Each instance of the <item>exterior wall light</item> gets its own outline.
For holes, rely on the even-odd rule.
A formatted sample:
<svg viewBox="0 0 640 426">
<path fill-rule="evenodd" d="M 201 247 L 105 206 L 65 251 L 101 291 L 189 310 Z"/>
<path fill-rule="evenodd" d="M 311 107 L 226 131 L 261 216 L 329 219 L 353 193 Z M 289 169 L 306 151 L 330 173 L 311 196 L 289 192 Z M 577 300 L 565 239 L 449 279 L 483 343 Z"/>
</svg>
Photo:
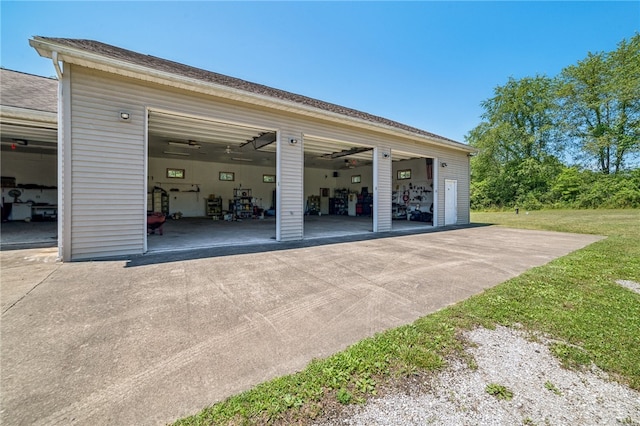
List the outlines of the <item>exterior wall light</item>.
<svg viewBox="0 0 640 426">
<path fill-rule="evenodd" d="M 443 162 L 441 163 L 441 167 L 446 168 L 448 166 L 447 163 Z"/>
<path fill-rule="evenodd" d="M 131 118 L 131 114 L 128 112 L 124 111 L 120 111 L 119 113 L 119 117 L 121 121 L 129 121 Z"/>
<path fill-rule="evenodd" d="M 289 144 L 294 145 L 295 145 L 299 142 L 298 141 L 297 139 L 290 139 L 289 142 Z"/>
</svg>

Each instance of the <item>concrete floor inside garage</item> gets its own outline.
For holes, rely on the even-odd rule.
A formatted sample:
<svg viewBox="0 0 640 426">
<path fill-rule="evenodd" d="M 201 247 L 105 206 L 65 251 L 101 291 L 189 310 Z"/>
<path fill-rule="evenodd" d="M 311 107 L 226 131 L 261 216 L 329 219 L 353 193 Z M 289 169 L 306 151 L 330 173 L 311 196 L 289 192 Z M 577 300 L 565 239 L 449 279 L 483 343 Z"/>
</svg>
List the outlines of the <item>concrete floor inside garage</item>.
<svg viewBox="0 0 640 426">
<path fill-rule="evenodd" d="M 168 219 L 163 226 L 163 235 L 155 234 L 148 235 L 148 252 L 157 253 L 208 247 L 276 243 L 275 237 L 276 221 L 274 217 L 268 217 L 264 219 L 250 219 L 236 222 L 214 221 L 208 218 L 183 218 L 179 220 Z M 57 243 L 57 222 L 27 222 L 17 221 L 1 223 L 0 241 L 2 250 L 7 250 L 40 247 L 55 247 Z M 311 239 L 371 234 L 373 223 L 371 217 L 323 216 L 305 216 L 305 239 Z M 392 224 L 393 230 L 398 232 L 428 230 L 433 229 L 430 223 L 401 220 L 394 220 Z"/>
<path fill-rule="evenodd" d="M 177 220 L 168 219 L 163 226 L 163 235 L 155 234 L 148 235 L 147 244 L 150 253 L 220 246 L 276 243 L 276 219 L 271 216 L 264 219 L 247 219 L 240 221 L 227 221 L 213 220 L 206 218 L 184 218 Z M 348 236 L 372 233 L 373 223 L 371 217 L 358 217 L 322 215 L 323 216 L 304 216 L 304 239 L 312 239 L 332 237 Z M 424 229 L 432 229 L 429 223 L 400 220 L 393 220 L 393 231 L 400 231 Z"/>
</svg>

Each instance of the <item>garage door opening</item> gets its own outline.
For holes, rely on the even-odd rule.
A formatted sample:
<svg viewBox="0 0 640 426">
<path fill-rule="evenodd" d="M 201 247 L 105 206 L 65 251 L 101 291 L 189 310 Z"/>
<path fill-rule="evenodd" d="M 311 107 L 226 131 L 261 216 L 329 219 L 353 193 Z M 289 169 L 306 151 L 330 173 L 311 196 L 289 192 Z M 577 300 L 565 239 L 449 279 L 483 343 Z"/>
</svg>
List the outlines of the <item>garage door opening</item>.
<svg viewBox="0 0 640 426">
<path fill-rule="evenodd" d="M 437 209 L 437 200 L 435 188 L 437 188 L 436 179 L 437 170 L 434 170 L 434 158 L 393 150 L 392 155 L 392 229 L 396 231 L 413 229 L 433 226 Z"/>
<path fill-rule="evenodd" d="M 373 147 L 310 135 L 304 135 L 304 197 L 305 205 L 304 238 L 331 237 L 369 233 L 373 231 Z"/>
<path fill-rule="evenodd" d="M 57 245 L 58 235 L 57 136 L 56 124 L 41 125 L 13 124 L 3 120 L 1 127 L 2 138 L 1 153 L 2 184 L 1 195 L 2 230 L 0 241 L 3 250 L 28 247 L 53 247 Z"/>
<path fill-rule="evenodd" d="M 147 228 L 147 252 L 156 252 L 220 246 L 275 242 L 276 226 L 276 130 L 218 121 L 166 111 L 150 110 L 148 125 Z"/>
</svg>

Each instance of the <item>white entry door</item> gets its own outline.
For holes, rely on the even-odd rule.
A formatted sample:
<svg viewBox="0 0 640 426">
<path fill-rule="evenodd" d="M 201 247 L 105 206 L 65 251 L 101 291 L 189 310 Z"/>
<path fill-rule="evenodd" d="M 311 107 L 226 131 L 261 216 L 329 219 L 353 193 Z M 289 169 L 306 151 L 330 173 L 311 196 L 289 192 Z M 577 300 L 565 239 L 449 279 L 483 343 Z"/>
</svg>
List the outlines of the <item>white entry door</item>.
<svg viewBox="0 0 640 426">
<path fill-rule="evenodd" d="M 330 200 L 329 195 L 329 188 L 320 188 L 320 210 L 321 214 L 326 215 L 328 215 L 330 210 L 329 201 Z"/>
<path fill-rule="evenodd" d="M 445 225 L 457 224 L 457 180 L 453 180 L 445 179 L 445 210 L 444 214 L 445 218 Z"/>
</svg>

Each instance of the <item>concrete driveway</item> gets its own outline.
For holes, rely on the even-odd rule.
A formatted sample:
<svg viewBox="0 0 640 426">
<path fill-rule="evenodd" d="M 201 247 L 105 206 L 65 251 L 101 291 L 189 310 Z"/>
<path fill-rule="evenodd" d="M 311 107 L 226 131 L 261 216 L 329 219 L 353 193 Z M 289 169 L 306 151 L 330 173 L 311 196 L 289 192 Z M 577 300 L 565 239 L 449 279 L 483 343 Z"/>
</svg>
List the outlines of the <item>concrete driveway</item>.
<svg viewBox="0 0 640 426">
<path fill-rule="evenodd" d="M 110 261 L 61 264 L 55 261 L 55 249 L 2 251 L 1 390 L 1 423 L 7 425 L 30 424 L 137 425 L 168 423 L 268 379 L 300 370 L 313 358 L 325 357 L 379 331 L 404 324 L 489 288 L 534 266 L 541 265 L 602 238 L 596 236 L 520 230 L 490 226 L 307 247 L 301 246 L 284 250 L 222 256 L 179 261 L 169 256 L 142 258 L 147 261 Z"/>
</svg>

